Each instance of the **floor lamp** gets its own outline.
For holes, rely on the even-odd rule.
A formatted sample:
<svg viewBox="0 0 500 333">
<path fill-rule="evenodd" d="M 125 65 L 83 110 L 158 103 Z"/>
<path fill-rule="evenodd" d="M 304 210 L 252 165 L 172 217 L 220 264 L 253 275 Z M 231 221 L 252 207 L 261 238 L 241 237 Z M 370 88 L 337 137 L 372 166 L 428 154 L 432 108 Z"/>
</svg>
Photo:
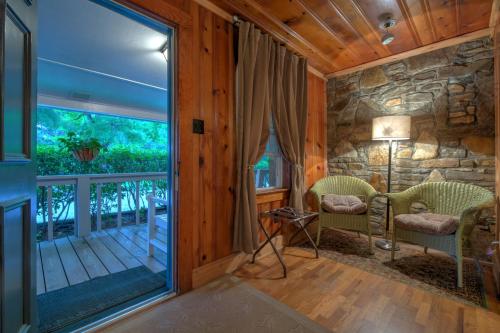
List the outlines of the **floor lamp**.
<svg viewBox="0 0 500 333">
<path fill-rule="evenodd" d="M 387 188 L 387 193 L 391 192 L 391 177 L 392 143 L 393 141 L 404 140 L 408 140 L 410 137 L 411 121 L 411 116 L 385 116 L 381 117 L 373 118 L 372 129 L 372 140 L 378 140 L 389 141 L 389 146 Z M 389 229 L 390 217 L 390 204 L 389 199 L 387 199 L 386 212 L 386 225 L 385 240 L 376 240 L 375 245 L 380 248 L 386 250 L 392 250 L 392 242 L 387 239 Z M 399 250 L 397 244 L 395 250 Z"/>
</svg>

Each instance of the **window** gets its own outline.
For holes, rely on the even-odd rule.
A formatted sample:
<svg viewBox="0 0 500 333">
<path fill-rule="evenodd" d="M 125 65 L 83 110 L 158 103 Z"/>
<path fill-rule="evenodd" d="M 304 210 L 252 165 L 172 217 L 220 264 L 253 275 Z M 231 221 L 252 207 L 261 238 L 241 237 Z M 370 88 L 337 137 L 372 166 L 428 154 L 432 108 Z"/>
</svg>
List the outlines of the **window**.
<svg viewBox="0 0 500 333">
<path fill-rule="evenodd" d="M 264 155 L 254 168 L 255 178 L 255 184 L 257 189 L 280 188 L 283 184 L 283 159 L 282 154 L 276 135 L 272 127 L 271 131 Z"/>
</svg>

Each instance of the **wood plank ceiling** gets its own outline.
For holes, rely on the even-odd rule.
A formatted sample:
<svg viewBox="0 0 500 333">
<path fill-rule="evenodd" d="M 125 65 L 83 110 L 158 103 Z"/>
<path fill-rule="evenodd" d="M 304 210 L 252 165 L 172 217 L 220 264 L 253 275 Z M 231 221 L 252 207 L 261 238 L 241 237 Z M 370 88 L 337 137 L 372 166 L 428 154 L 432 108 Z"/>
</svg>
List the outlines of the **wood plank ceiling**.
<svg viewBox="0 0 500 333">
<path fill-rule="evenodd" d="M 326 74 L 333 73 L 455 37 L 488 28 L 493 0 L 210 0 L 216 5 L 232 14 L 241 16 L 254 22 L 263 29 L 273 33 L 280 40 L 287 43 L 291 48 L 309 58 L 310 65 Z M 394 41 L 386 46 L 382 45 L 381 40 L 384 31 L 379 28 L 381 14 L 390 13 L 397 22 L 396 26 L 388 30 L 396 37 Z"/>
</svg>

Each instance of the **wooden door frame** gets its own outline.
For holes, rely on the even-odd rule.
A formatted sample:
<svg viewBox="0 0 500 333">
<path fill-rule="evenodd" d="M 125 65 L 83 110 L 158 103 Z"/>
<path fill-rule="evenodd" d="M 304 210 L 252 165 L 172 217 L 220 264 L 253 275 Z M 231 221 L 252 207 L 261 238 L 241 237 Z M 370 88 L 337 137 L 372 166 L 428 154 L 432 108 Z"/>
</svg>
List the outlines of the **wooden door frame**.
<svg viewBox="0 0 500 333">
<path fill-rule="evenodd" d="M 193 236 L 192 229 L 192 223 L 197 223 L 189 218 L 191 209 L 190 202 L 195 190 L 191 175 L 194 163 L 194 157 L 192 149 L 193 139 L 191 128 L 195 102 L 195 97 L 193 88 L 194 76 L 193 65 L 194 59 L 191 51 L 193 47 L 193 25 L 191 15 L 164 0 L 113 0 L 118 3 L 147 17 L 165 24 L 175 29 L 173 71 L 174 78 L 173 89 L 173 125 L 171 129 L 174 140 L 172 144 L 174 153 L 172 171 L 176 176 L 175 186 L 178 190 L 174 196 L 174 218 L 177 231 L 174 237 L 174 243 L 176 255 L 174 262 L 174 280 L 175 290 L 180 294 L 192 289 L 193 252 L 192 247 Z"/>
</svg>

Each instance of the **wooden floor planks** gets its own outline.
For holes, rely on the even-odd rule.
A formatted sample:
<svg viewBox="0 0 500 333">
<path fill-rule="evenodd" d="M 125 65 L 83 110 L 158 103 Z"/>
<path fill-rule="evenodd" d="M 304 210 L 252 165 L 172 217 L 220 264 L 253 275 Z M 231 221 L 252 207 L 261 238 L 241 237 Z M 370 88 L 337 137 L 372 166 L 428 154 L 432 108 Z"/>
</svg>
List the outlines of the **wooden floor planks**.
<svg viewBox="0 0 500 333">
<path fill-rule="evenodd" d="M 68 282 L 71 286 L 89 280 L 89 277 L 87 273 L 69 240 L 66 236 L 63 238 L 57 239 L 54 241 L 58 250 L 60 258 L 64 268 Z"/>
<path fill-rule="evenodd" d="M 68 237 L 85 268 L 90 278 L 94 278 L 107 275 L 109 272 L 102 263 L 86 241 L 82 239 L 77 238 L 73 236 Z"/>
<path fill-rule="evenodd" d="M 57 239 L 50 242 L 42 242 L 37 245 L 37 291 L 38 295 L 103 276 L 143 265 L 156 273 L 166 270 L 166 256 L 149 257 L 146 252 L 145 225 L 136 226 L 124 227 L 117 229 L 110 229 L 99 232 L 93 232 L 90 236 L 83 238 L 78 238 L 71 236 Z"/>
<path fill-rule="evenodd" d="M 46 290 L 47 292 L 58 289 L 66 287 L 69 285 L 65 272 L 56 247 L 54 242 L 41 242 L 40 245 L 41 259 L 45 281 Z"/>
<path fill-rule="evenodd" d="M 245 280 L 258 289 L 268 294 L 335 332 L 371 332 L 375 333 L 400 332 L 499 332 L 500 324 L 500 316 L 482 308 L 468 305 L 426 291 L 325 258 L 311 259 L 311 253 L 297 248 L 287 248 L 285 258 L 288 268 L 288 279 L 281 279 L 282 271 L 274 256 L 265 257 L 254 264 L 247 264 L 234 274 Z"/>
<path fill-rule="evenodd" d="M 45 285 L 44 276 L 42 263 L 41 261 L 40 248 L 38 243 L 36 246 L 36 251 L 37 271 L 37 294 L 42 294 L 46 292 Z"/>
</svg>

